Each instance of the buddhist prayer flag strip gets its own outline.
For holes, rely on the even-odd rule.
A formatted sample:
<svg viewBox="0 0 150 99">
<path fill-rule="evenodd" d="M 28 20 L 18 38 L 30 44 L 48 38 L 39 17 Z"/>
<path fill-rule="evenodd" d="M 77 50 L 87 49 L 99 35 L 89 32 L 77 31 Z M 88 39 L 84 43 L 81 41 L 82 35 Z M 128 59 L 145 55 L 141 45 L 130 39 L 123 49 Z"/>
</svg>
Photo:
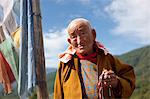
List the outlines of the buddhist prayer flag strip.
<svg viewBox="0 0 150 99">
<path fill-rule="evenodd" d="M 21 18 L 20 22 L 22 30 L 21 31 L 21 36 L 20 51 L 20 55 L 19 76 L 18 88 L 18 92 L 21 98 L 26 98 L 31 95 L 32 91 L 33 93 L 33 89 L 35 86 L 36 80 L 35 65 L 34 54 L 35 56 L 34 52 L 34 48 L 33 48 L 34 43 L 33 30 L 33 22 L 32 7 L 31 0 L 21 0 L 21 11 L 20 16 L 21 14 L 20 20 Z"/>
<path fill-rule="evenodd" d="M 1 55 L 2 57 L 2 54 L 8 63 L 11 70 L 12 76 L 13 77 L 14 77 L 17 82 L 18 86 L 18 93 L 21 99 L 27 99 L 33 92 L 35 85 L 37 85 L 37 96 L 41 99 L 48 99 L 47 86 L 46 82 L 45 61 L 43 44 L 43 40 L 41 24 L 41 18 L 40 11 L 39 0 L 0 0 L 0 49 Z M 0 61 L 1 64 L 4 61 Z M 1 67 L 5 67 L 3 66 L 1 65 Z"/>
<path fill-rule="evenodd" d="M 19 75 L 18 90 L 19 94 L 22 99 L 25 99 L 33 93 L 35 85 L 37 86 L 37 95 L 39 99 L 48 99 L 47 86 L 46 81 L 45 62 L 44 52 L 43 43 L 43 37 L 41 25 L 41 18 L 40 13 L 39 0 L 21 0 L 20 23 L 22 29 L 21 30 L 21 35 L 20 52 L 19 71 Z"/>
<path fill-rule="evenodd" d="M 10 84 L 14 82 L 14 80 L 18 81 L 18 71 L 19 59 L 18 54 L 11 35 L 18 27 L 17 18 L 16 19 L 17 14 L 14 12 L 16 12 L 18 7 L 14 7 L 14 4 L 18 4 L 16 3 L 20 0 L 0 0 L 0 48 L 1 56 L 0 63 L 4 63 L 0 65 L 2 66 L 1 71 L 3 77 L 2 78 L 3 82 L 6 82 L 10 85 L 6 87 L 4 83 L 3 83 L 5 87 L 4 88 L 6 94 L 10 93 L 11 91 L 7 89 L 11 89 L 11 88 Z M 8 78 L 7 76 L 8 74 Z M 12 79 L 13 77 L 13 81 Z M 5 68 L 7 69 L 4 69 Z"/>
</svg>

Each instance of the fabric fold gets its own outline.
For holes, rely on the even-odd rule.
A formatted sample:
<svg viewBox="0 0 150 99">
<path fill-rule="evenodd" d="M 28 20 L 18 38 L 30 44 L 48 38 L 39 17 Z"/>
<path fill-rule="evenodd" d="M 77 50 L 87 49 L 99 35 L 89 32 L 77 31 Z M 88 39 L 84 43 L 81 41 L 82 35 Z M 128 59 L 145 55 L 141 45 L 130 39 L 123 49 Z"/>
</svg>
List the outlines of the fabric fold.
<svg viewBox="0 0 150 99">
<path fill-rule="evenodd" d="M 12 71 L 14 75 L 17 82 L 18 82 L 18 73 L 19 75 L 18 71 L 19 67 L 18 68 L 19 64 L 19 58 L 18 53 L 17 53 L 12 40 L 10 36 L 9 38 L 8 38 L 0 44 L 0 50 L 3 54 L 5 58 L 9 64 Z"/>
<path fill-rule="evenodd" d="M 66 63 L 70 60 L 71 60 L 73 55 L 74 55 L 76 51 L 73 47 L 74 46 L 69 45 L 69 46 L 63 53 L 59 55 L 59 60 L 62 62 Z M 95 44 L 98 48 L 103 50 L 105 55 L 107 55 L 108 51 L 104 46 L 103 44 L 97 41 L 95 41 Z"/>
<path fill-rule="evenodd" d="M 10 94 L 12 92 L 12 88 L 11 84 L 15 81 L 15 78 L 10 67 L 10 66 L 6 60 L 0 50 L 0 83 L 2 83 L 4 87 L 4 90 L 5 94 Z"/>
</svg>

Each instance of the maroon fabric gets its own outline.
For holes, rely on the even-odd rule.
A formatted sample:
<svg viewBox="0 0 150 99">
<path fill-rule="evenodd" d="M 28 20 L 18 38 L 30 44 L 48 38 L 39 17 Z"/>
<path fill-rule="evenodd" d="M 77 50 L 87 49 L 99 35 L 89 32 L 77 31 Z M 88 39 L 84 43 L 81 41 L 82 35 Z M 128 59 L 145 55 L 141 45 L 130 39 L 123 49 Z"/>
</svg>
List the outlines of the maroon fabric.
<svg viewBox="0 0 150 99">
<path fill-rule="evenodd" d="M 7 61 L 4 57 L 2 53 L 0 51 L 0 57 L 3 59 L 1 59 L 5 65 L 6 66 L 6 70 L 11 84 L 12 83 L 15 81 L 15 78 L 11 69 L 10 66 Z"/>
</svg>

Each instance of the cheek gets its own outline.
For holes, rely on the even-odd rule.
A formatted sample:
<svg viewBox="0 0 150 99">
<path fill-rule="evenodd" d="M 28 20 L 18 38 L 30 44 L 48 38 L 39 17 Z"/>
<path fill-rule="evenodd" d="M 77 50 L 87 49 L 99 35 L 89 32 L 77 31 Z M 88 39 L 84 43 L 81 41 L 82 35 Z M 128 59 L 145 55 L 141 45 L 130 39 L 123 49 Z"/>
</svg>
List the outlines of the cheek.
<svg viewBox="0 0 150 99">
<path fill-rule="evenodd" d="M 93 44 L 94 41 L 92 37 L 88 37 L 84 39 L 86 40 L 84 41 L 88 44 L 86 45 L 90 45 Z"/>
<path fill-rule="evenodd" d="M 75 39 L 71 40 L 71 46 L 72 44 L 75 48 L 77 45 L 77 41 L 78 40 Z"/>
</svg>

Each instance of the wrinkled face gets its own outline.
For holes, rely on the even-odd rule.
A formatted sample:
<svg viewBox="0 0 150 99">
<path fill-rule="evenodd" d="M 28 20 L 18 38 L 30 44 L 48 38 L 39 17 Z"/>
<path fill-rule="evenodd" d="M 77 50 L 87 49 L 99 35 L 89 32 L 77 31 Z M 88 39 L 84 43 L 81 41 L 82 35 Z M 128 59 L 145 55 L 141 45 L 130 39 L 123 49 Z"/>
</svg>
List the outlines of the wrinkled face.
<svg viewBox="0 0 150 99">
<path fill-rule="evenodd" d="M 80 22 L 77 23 L 68 29 L 69 36 L 68 41 L 71 45 L 75 48 L 76 52 L 82 55 L 87 55 L 93 53 L 93 46 L 95 39 L 95 35 L 96 37 L 95 31 L 90 28 L 87 24 Z"/>
</svg>

